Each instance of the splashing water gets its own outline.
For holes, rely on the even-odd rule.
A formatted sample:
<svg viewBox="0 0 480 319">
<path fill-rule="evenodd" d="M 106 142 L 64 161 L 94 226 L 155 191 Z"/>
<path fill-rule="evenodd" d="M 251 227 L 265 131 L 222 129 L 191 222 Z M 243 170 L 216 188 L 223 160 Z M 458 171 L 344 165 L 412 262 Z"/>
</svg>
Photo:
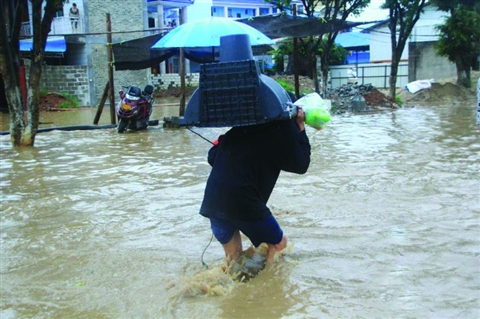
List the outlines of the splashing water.
<svg viewBox="0 0 480 319">
<path fill-rule="evenodd" d="M 268 247 L 265 243 L 256 248 L 252 246 L 242 252 L 240 256 L 235 260 L 228 261 L 224 258 L 223 264 L 212 267 L 214 268 L 204 270 L 191 277 L 186 277 L 176 281 L 172 280 L 168 289 L 178 289 L 175 295 L 179 296 L 181 295 L 191 297 L 199 295 L 224 296 L 231 294 L 235 287 L 252 279 L 258 276 L 261 271 L 272 271 L 276 263 L 281 262 L 280 258 L 293 252 L 294 243 L 290 243 L 281 251 L 276 253 L 272 264 L 266 267 L 266 259 Z"/>
</svg>

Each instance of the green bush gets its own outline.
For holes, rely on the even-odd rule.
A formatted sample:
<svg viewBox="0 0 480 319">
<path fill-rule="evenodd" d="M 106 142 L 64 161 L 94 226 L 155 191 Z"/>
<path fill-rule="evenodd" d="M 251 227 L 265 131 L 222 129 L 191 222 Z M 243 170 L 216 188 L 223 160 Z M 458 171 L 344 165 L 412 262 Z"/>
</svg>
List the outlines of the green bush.
<svg viewBox="0 0 480 319">
<path fill-rule="evenodd" d="M 294 86 L 285 80 L 281 79 L 278 79 L 277 82 L 287 91 L 291 92 L 295 92 L 295 90 Z"/>
<path fill-rule="evenodd" d="M 396 103 L 401 106 L 403 103 L 403 101 L 400 96 L 396 96 L 395 99 Z"/>
<path fill-rule="evenodd" d="M 72 102 L 71 104 L 71 101 L 64 101 L 59 104 L 59 108 L 75 108 L 79 106 L 75 106 Z"/>
<path fill-rule="evenodd" d="M 78 108 L 80 107 L 80 103 L 77 97 L 75 96 L 71 96 L 70 94 L 66 93 L 62 93 L 62 96 L 66 98 L 68 100 L 63 102 L 58 106 L 61 108 Z"/>
</svg>

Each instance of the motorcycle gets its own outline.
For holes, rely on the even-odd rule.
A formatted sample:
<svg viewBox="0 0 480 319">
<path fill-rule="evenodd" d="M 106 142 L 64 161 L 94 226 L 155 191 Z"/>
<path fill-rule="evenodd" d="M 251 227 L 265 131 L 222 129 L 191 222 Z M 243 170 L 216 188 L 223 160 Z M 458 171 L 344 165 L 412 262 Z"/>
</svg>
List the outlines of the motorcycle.
<svg viewBox="0 0 480 319">
<path fill-rule="evenodd" d="M 152 110 L 154 100 L 152 96 L 153 90 L 153 85 L 146 85 L 143 91 L 137 86 L 131 85 L 123 87 L 119 92 L 120 100 L 117 105 L 116 111 L 118 118 L 118 125 L 117 129 L 118 133 L 123 133 L 128 130 L 136 131 L 146 129 L 149 124 L 149 120 Z"/>
</svg>

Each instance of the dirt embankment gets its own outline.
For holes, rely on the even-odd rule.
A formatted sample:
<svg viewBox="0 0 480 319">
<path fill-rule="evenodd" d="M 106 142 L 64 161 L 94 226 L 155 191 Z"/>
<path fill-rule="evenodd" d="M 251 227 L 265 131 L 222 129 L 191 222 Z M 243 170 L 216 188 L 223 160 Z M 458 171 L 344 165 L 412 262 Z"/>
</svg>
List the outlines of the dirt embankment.
<svg viewBox="0 0 480 319">
<path fill-rule="evenodd" d="M 422 105 L 438 105 L 455 104 L 473 101 L 476 99 L 476 93 L 474 88 L 468 89 L 449 82 L 443 84 L 434 82 L 431 88 L 423 90 L 413 94 L 404 89 L 397 90 L 397 94 L 406 105 L 413 105 L 417 104 Z"/>
</svg>

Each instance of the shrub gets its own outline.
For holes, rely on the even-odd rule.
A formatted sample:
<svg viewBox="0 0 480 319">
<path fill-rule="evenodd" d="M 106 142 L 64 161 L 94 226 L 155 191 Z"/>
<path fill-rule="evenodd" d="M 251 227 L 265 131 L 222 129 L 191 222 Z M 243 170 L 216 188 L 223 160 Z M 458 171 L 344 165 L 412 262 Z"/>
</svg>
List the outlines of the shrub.
<svg viewBox="0 0 480 319">
<path fill-rule="evenodd" d="M 400 96 L 396 96 L 395 99 L 396 103 L 401 106 L 403 103 L 403 101 Z"/>
<path fill-rule="evenodd" d="M 80 107 L 80 103 L 77 97 L 75 96 L 71 96 L 70 94 L 66 93 L 62 93 L 62 96 L 66 98 L 67 100 L 62 102 L 59 106 L 61 108 L 78 108 Z"/>
<path fill-rule="evenodd" d="M 278 79 L 277 81 L 286 91 L 291 92 L 295 92 L 295 90 L 294 86 L 285 80 L 283 79 Z"/>
</svg>

